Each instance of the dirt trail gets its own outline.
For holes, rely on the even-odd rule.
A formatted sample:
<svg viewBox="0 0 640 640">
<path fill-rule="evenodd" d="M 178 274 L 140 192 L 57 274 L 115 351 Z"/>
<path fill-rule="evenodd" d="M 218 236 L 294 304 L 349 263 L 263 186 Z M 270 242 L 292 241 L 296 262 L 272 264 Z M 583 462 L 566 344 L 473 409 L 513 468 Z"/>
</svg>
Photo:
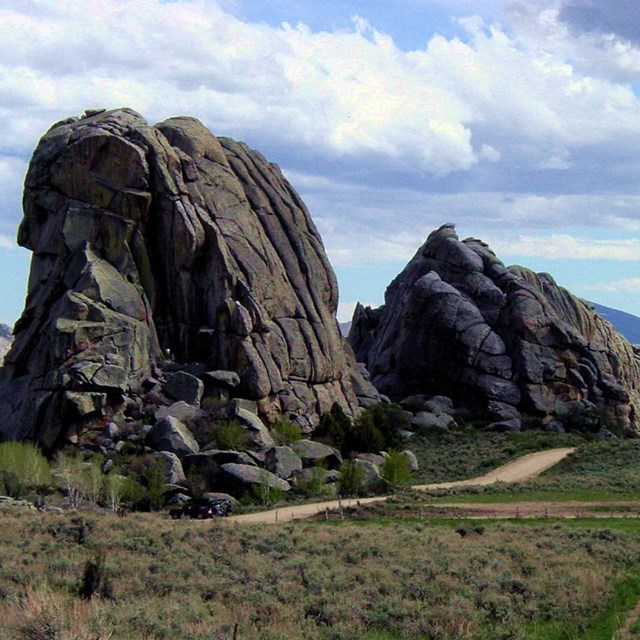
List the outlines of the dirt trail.
<svg viewBox="0 0 640 640">
<path fill-rule="evenodd" d="M 416 485 L 412 488 L 419 490 L 429 490 L 462 486 L 479 486 L 492 484 L 498 482 L 520 482 L 535 477 L 567 456 L 575 448 L 559 448 L 529 454 L 479 477 L 462 481 L 432 484 Z M 332 500 L 282 508 L 266 511 L 235 516 L 228 518 L 230 522 L 270 524 L 308 518 L 325 511 L 358 504 L 363 505 L 386 501 L 390 496 L 376 496 L 369 498 L 338 500 Z"/>
</svg>

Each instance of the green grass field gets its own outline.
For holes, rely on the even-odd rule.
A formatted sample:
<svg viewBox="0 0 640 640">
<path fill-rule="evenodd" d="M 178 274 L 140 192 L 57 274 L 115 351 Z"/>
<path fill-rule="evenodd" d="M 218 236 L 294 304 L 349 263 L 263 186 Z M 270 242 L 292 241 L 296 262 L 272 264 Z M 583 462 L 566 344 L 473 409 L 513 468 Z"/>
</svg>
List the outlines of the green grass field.
<svg viewBox="0 0 640 640">
<path fill-rule="evenodd" d="M 457 488 L 434 493 L 448 502 L 469 500 L 489 502 L 535 500 L 572 501 L 640 500 L 640 440 L 588 440 L 576 434 L 565 434 L 558 440 L 543 432 L 528 432 L 512 434 L 482 434 L 466 431 L 452 434 L 436 434 L 420 438 L 414 449 L 423 467 L 415 480 L 422 482 L 439 482 L 477 476 L 520 456 L 533 451 L 562 446 L 577 446 L 578 450 L 534 480 L 512 485 L 502 484 L 473 488 Z M 487 435 L 496 447 L 497 454 L 491 454 L 490 442 L 480 440 Z M 464 474 L 457 472 L 458 468 L 464 469 Z"/>
</svg>

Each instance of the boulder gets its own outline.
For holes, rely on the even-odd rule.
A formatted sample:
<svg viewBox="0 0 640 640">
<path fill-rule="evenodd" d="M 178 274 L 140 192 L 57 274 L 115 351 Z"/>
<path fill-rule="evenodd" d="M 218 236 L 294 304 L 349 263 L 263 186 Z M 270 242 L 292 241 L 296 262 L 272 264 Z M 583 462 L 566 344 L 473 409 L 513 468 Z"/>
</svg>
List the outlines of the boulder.
<svg viewBox="0 0 640 640">
<path fill-rule="evenodd" d="M 211 449 L 184 456 L 183 461 L 183 465 L 186 471 L 188 471 L 193 468 L 197 469 L 207 467 L 213 462 L 218 465 L 229 463 L 243 464 L 256 467 L 256 463 L 248 453 L 231 450 L 223 450 Z"/>
<path fill-rule="evenodd" d="M 333 484 L 338 482 L 340 478 L 340 472 L 337 470 L 328 470 L 316 467 L 311 467 L 305 468 L 295 474 L 295 476 L 299 481 L 306 482 L 312 480 L 319 472 L 322 476 L 322 482 L 325 484 Z"/>
<path fill-rule="evenodd" d="M 412 451 L 408 450 L 404 450 L 400 453 L 406 458 L 408 463 L 408 467 L 411 472 L 417 472 L 419 469 L 419 463 L 416 456 Z"/>
<path fill-rule="evenodd" d="M 451 427 L 452 421 L 455 426 L 455 422 L 452 417 L 446 414 L 441 414 L 437 415 L 428 411 L 421 411 L 414 416 L 411 422 L 411 426 L 416 429 L 438 429 L 447 430 Z"/>
<path fill-rule="evenodd" d="M 146 441 L 149 446 L 158 451 L 166 451 L 171 452 L 180 457 L 199 452 L 199 446 L 190 430 L 179 420 L 171 416 L 168 416 L 157 421 L 149 432 L 146 437 Z"/>
<path fill-rule="evenodd" d="M 202 375 L 205 385 L 222 386 L 230 388 L 234 388 L 240 385 L 240 376 L 234 371 L 208 371 Z"/>
<path fill-rule="evenodd" d="M 194 420 L 203 416 L 204 414 L 201 410 L 183 400 L 182 400 L 167 406 L 158 407 L 154 415 L 155 419 L 158 420 L 170 416 L 184 422 Z"/>
<path fill-rule="evenodd" d="M 355 459 L 368 461 L 380 468 L 384 463 L 385 459 L 386 458 L 382 455 L 371 453 L 357 453 L 354 457 Z"/>
<path fill-rule="evenodd" d="M 265 456 L 265 469 L 284 479 L 288 479 L 297 472 L 302 470 L 302 463 L 301 459 L 290 447 L 284 446 L 278 446 L 267 450 Z"/>
<path fill-rule="evenodd" d="M 184 485 L 186 482 L 186 477 L 180 460 L 176 454 L 169 451 L 160 451 L 153 454 L 154 459 L 159 461 L 163 464 L 166 477 L 166 483 L 174 485 Z"/>
<path fill-rule="evenodd" d="M 239 504 L 238 500 L 234 497 L 227 493 L 219 492 L 204 492 L 201 497 L 208 500 L 226 500 L 230 502 L 235 509 Z"/>
<path fill-rule="evenodd" d="M 244 409 L 238 408 L 235 413 L 236 419 L 246 428 L 248 435 L 249 443 L 262 449 L 267 449 L 275 446 L 275 442 L 268 429 L 256 414 L 250 412 Z"/>
<path fill-rule="evenodd" d="M 204 384 L 199 378 L 184 371 L 178 371 L 169 374 L 163 386 L 164 393 L 177 401 L 183 401 L 188 404 L 197 407 L 199 406 L 204 390 Z"/>
<path fill-rule="evenodd" d="M 257 486 L 261 486 L 276 489 L 287 492 L 291 488 L 289 483 L 269 471 L 253 466 L 243 464 L 227 463 L 221 466 L 221 473 L 222 481 L 225 486 L 229 486 L 230 491 L 241 494 L 252 487 Z"/>
<path fill-rule="evenodd" d="M 313 467 L 319 464 L 323 464 L 328 469 L 336 469 L 342 464 L 342 457 L 336 449 L 322 443 L 309 440 L 299 440 L 290 443 L 291 449 L 299 456 L 302 461 L 303 467 Z"/>
<path fill-rule="evenodd" d="M 367 494 L 372 494 L 381 493 L 385 491 L 388 486 L 380 474 L 380 470 L 378 466 L 367 460 L 354 459 L 350 464 L 354 465 L 363 471 L 363 492 Z"/>
</svg>

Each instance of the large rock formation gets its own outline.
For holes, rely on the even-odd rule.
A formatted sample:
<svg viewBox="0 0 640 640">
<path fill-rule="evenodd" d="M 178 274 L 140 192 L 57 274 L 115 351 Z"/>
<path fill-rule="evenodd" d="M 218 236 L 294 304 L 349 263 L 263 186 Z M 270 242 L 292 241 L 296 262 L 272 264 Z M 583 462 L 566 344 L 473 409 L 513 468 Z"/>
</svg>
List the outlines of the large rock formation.
<svg viewBox="0 0 640 640">
<path fill-rule="evenodd" d="M 25 181 L 24 212 L 18 242 L 33 251 L 26 307 L 15 328 L 15 342 L 0 373 L 0 438 L 33 438 L 50 448 L 96 416 L 117 420 L 131 396 L 140 392 L 163 354 L 178 362 L 199 362 L 207 369 L 238 372 L 240 381 L 235 395 L 256 400 L 261 414 L 266 417 L 281 413 L 312 419 L 337 401 L 353 414 L 358 406 L 351 385 L 352 375 L 335 317 L 338 298 L 337 284 L 318 233 L 304 204 L 276 166 L 242 143 L 214 136 L 196 119 L 180 116 L 150 127 L 140 115 L 128 109 L 98 110 L 57 123 L 39 142 Z"/>
<path fill-rule="evenodd" d="M 396 400 L 415 394 L 441 394 L 449 396 L 472 416 L 488 418 L 496 428 L 519 428 L 522 413 L 539 417 L 544 423 L 567 414 L 604 411 L 628 429 L 640 429 L 640 361 L 629 343 L 585 303 L 557 285 L 548 274 L 536 274 L 520 267 L 505 267 L 485 243 L 474 239 L 460 241 L 450 223 L 433 232 L 408 265 L 387 288 L 384 307 L 374 310 L 360 306 L 356 310 L 349 338 L 358 360 L 365 363 L 378 390 Z"/>
</svg>

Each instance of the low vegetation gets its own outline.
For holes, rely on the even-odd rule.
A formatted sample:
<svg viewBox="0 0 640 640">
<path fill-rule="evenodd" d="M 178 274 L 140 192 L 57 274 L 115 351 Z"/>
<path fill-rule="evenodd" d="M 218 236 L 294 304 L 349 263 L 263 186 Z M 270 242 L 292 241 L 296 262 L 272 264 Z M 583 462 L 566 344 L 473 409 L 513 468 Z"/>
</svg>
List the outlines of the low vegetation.
<svg viewBox="0 0 640 640">
<path fill-rule="evenodd" d="M 574 433 L 551 433 L 539 430 L 500 433 L 486 432 L 472 428 L 462 428 L 457 431 L 446 431 L 439 429 L 434 429 L 412 437 L 407 445 L 416 455 L 420 464 L 420 470 L 414 475 L 416 483 L 433 483 L 460 480 L 479 476 L 520 456 L 537 451 L 558 447 L 583 445 L 592 441 L 583 435 Z"/>
<path fill-rule="evenodd" d="M 640 566 L 640 526 L 627 533 L 607 525 L 498 524 L 435 526 L 422 522 L 369 523 L 365 526 L 345 521 L 339 525 L 304 522 L 268 527 L 235 527 L 219 521 L 185 523 L 150 514 L 132 514 L 128 518 L 19 513 L 3 512 L 0 533 L 0 637 L 22 640 L 34 638 L 159 639 L 326 639 L 398 638 L 473 639 L 582 638 L 594 616 L 606 611 L 629 567 Z M 554 627 L 565 635 L 540 635 L 540 630 Z"/>
</svg>

